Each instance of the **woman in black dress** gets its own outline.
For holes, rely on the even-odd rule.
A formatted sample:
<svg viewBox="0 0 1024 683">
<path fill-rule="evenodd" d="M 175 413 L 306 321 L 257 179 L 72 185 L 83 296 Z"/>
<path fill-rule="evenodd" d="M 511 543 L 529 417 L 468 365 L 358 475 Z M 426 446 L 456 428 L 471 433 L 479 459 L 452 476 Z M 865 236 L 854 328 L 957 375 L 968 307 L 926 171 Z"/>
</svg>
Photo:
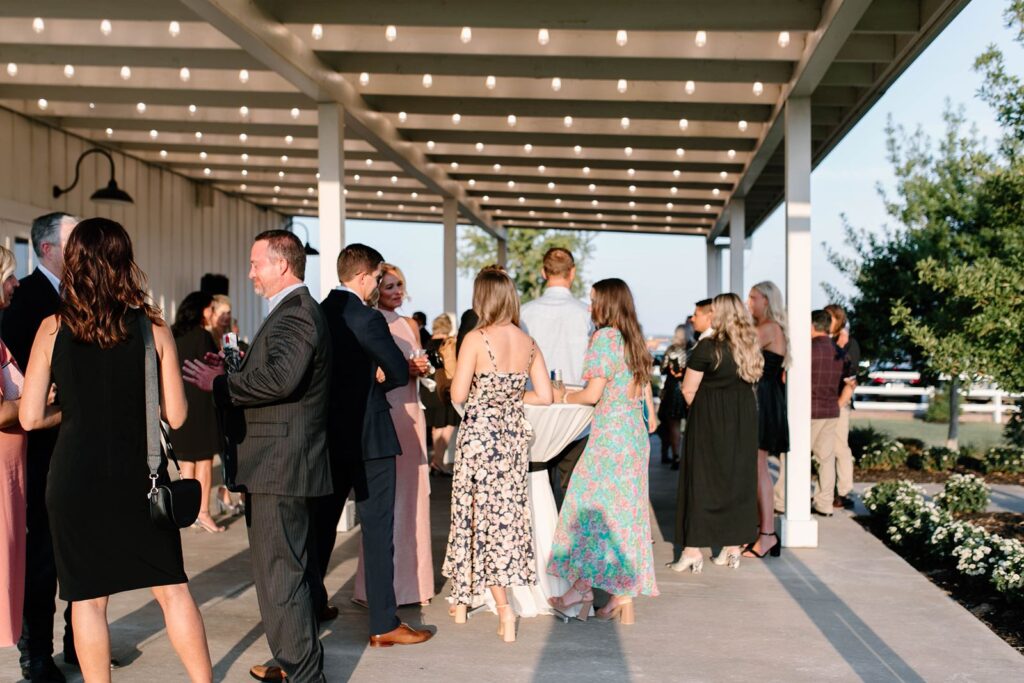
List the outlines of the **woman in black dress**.
<svg viewBox="0 0 1024 683">
<path fill-rule="evenodd" d="M 61 313 L 44 320 L 36 337 L 26 375 L 19 419 L 27 430 L 43 425 L 52 379 L 61 403 L 62 421 L 47 480 L 46 504 L 54 548 L 61 599 L 74 603 L 72 614 L 75 643 L 83 676 L 88 682 L 110 682 L 110 652 L 106 610 L 109 595 L 150 586 L 164 613 L 168 634 L 192 681 L 213 680 L 203 621 L 186 584 L 179 531 L 166 531 L 151 522 L 147 492 L 150 486 L 146 454 L 145 348 L 140 333 L 141 324 L 151 324 L 159 363 L 162 417 L 173 427 L 180 427 L 188 411 L 174 343 L 157 310 L 146 303 L 145 276 L 134 262 L 130 238 L 120 224 L 100 217 L 80 222 L 69 237 L 65 251 Z"/>
<path fill-rule="evenodd" d="M 425 408 L 425 415 L 427 426 L 431 431 L 433 451 L 430 463 L 430 475 L 450 476 L 450 470 L 445 467 L 444 460 L 456 427 L 460 422 L 460 418 L 451 401 L 450 392 L 451 379 L 454 375 L 455 358 L 454 353 L 453 317 L 448 314 L 441 314 L 431 323 L 432 334 L 425 347 L 428 359 L 435 369 L 434 380 L 437 387 L 433 390 L 421 389 L 420 396 Z M 450 352 L 444 349 L 446 342 L 452 347 Z"/>
<path fill-rule="evenodd" d="M 214 520 L 209 511 L 211 493 L 213 457 L 221 451 L 222 439 L 212 393 L 202 391 L 190 384 L 185 385 L 185 395 L 188 405 L 188 417 L 183 425 L 172 432 L 171 439 L 177 459 L 180 464 L 182 478 L 195 479 L 200 483 L 202 492 L 199 514 L 193 526 L 212 533 L 225 531 Z M 204 321 L 210 317 L 213 307 L 213 295 L 202 292 L 193 292 L 184 298 L 178 308 L 172 330 L 179 360 L 183 363 L 187 360 L 204 360 L 207 353 L 217 353 L 218 349 L 211 334 L 204 327 Z"/>
<path fill-rule="evenodd" d="M 789 449 L 788 417 L 785 380 L 785 371 L 789 364 L 786 318 L 781 292 L 773 282 L 763 281 L 753 286 L 748 295 L 747 306 L 754 319 L 764 363 L 764 372 L 757 386 L 759 422 L 758 471 L 758 507 L 760 526 L 759 536 L 743 553 L 745 557 L 762 558 L 769 554 L 778 556 L 781 546 L 775 531 L 775 509 L 782 510 L 781 497 L 773 495 L 773 484 L 768 461 L 769 455 L 783 456 Z"/>
<path fill-rule="evenodd" d="M 689 405 L 686 439 L 686 453 L 679 485 L 676 537 L 676 545 L 683 548 L 678 561 L 670 565 L 676 571 L 690 570 L 698 574 L 703 568 L 702 547 L 722 547 L 721 554 L 713 562 L 737 568 L 740 562 L 740 546 L 757 536 L 757 411 L 754 385 L 762 374 L 763 362 L 751 318 L 738 296 L 730 293 L 717 296 L 712 303 L 713 335 L 699 342 L 690 358 L 683 382 L 683 394 Z"/>
<path fill-rule="evenodd" d="M 659 394 L 660 400 L 657 415 L 661 431 L 661 460 L 663 464 L 672 463 L 675 467 L 680 460 L 681 450 L 681 422 L 686 416 L 686 405 L 681 392 L 681 380 L 685 371 L 688 343 L 686 325 L 678 325 L 675 331 L 673 340 L 666 350 L 661 365 L 663 383 Z"/>
</svg>

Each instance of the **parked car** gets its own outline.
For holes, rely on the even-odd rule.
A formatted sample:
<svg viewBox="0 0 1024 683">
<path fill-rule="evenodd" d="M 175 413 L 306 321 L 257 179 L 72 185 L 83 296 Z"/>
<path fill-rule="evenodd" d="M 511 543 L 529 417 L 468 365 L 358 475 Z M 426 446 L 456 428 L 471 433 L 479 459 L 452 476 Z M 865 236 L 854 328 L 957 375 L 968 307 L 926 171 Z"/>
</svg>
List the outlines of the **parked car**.
<svg viewBox="0 0 1024 683">
<path fill-rule="evenodd" d="M 869 367 L 867 385 L 872 386 L 897 387 L 922 387 L 922 380 L 920 372 L 916 371 L 909 363 L 876 362 Z"/>
</svg>

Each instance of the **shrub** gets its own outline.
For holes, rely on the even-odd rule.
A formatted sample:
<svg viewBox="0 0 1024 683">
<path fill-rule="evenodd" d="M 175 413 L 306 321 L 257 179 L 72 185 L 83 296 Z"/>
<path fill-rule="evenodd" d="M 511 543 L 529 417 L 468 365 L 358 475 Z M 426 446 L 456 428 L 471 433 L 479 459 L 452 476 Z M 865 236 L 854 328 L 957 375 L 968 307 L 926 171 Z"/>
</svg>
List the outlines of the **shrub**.
<svg viewBox="0 0 1024 683">
<path fill-rule="evenodd" d="M 957 560 L 956 569 L 965 575 L 973 577 L 979 577 L 991 574 L 993 569 L 992 556 L 993 536 L 980 526 L 969 524 L 961 524 L 956 527 L 952 538 L 956 544 L 952 552 L 953 557 Z"/>
<path fill-rule="evenodd" d="M 858 464 L 862 468 L 889 470 L 901 467 L 907 464 L 908 453 L 906 448 L 900 441 L 890 440 L 875 445 L 866 451 Z"/>
<path fill-rule="evenodd" d="M 956 465 L 960 456 L 960 452 L 944 447 L 932 447 L 927 450 L 923 456 L 923 470 L 931 472 L 942 472 L 952 470 Z"/>
<path fill-rule="evenodd" d="M 991 448 L 985 455 L 982 465 L 984 473 L 996 472 L 1011 473 L 1024 473 L 1024 448 L 1012 446 L 997 446 Z"/>
<path fill-rule="evenodd" d="M 1024 448 L 1024 405 L 1021 405 L 1019 411 L 1012 414 L 1003 431 L 1003 437 L 1009 445 Z"/>
<path fill-rule="evenodd" d="M 870 426 L 852 426 L 849 431 L 848 438 L 848 443 L 855 460 L 859 461 L 865 452 L 877 445 L 889 440 L 888 435 Z"/>
<path fill-rule="evenodd" d="M 1015 539 L 1001 539 L 997 545 L 998 555 L 994 562 L 992 573 L 992 581 L 997 590 L 1007 595 L 1008 598 L 1016 602 L 1024 602 L 1024 543 Z"/>
<path fill-rule="evenodd" d="M 936 498 L 936 504 L 953 514 L 982 512 L 987 507 L 989 500 L 989 490 L 983 479 L 971 474 L 954 474 L 947 481 L 942 492 Z"/>
<path fill-rule="evenodd" d="M 950 401 L 949 388 L 948 386 L 938 390 L 931 396 L 927 407 L 922 416 L 922 420 L 929 423 L 948 423 L 950 416 Z M 962 407 L 959 412 L 962 414 Z"/>
<path fill-rule="evenodd" d="M 865 505 L 871 513 L 883 517 L 889 517 L 891 510 L 891 505 L 899 493 L 907 491 L 913 492 L 918 489 L 912 483 L 906 480 L 880 482 L 869 487 L 865 490 L 862 498 Z"/>
</svg>

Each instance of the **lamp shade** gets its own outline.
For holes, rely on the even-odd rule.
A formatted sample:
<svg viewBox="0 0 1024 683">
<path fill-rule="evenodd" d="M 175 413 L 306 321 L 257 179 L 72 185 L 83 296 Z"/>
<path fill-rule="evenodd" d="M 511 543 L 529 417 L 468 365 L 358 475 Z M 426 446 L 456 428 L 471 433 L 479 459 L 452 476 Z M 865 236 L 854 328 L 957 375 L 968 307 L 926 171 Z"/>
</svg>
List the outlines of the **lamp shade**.
<svg viewBox="0 0 1024 683">
<path fill-rule="evenodd" d="M 115 180 L 111 179 L 106 187 L 99 189 L 91 195 L 91 200 L 98 203 L 115 205 L 130 204 L 134 204 L 132 197 L 127 193 L 119 188 Z"/>
</svg>

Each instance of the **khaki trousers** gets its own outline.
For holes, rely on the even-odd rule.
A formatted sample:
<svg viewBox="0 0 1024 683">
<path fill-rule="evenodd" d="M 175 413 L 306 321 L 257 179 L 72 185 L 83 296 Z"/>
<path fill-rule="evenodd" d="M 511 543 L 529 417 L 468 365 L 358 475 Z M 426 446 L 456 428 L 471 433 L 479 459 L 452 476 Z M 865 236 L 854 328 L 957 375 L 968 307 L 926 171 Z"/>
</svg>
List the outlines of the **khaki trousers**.
<svg viewBox="0 0 1024 683">
<path fill-rule="evenodd" d="M 811 419 L 811 440 L 812 458 L 817 462 L 817 473 L 812 475 L 813 493 L 812 505 L 819 512 L 831 515 L 836 481 L 836 437 L 840 418 Z M 785 510 L 785 455 L 780 455 L 780 464 L 779 475 L 774 488 L 774 508 L 780 512 Z"/>
<path fill-rule="evenodd" d="M 840 409 L 840 415 L 838 419 L 836 430 L 836 444 L 835 448 L 836 456 L 837 482 L 837 492 L 839 496 L 846 497 L 852 492 L 854 483 L 854 460 L 852 452 L 849 446 L 849 436 L 851 409 L 849 405 Z"/>
</svg>

